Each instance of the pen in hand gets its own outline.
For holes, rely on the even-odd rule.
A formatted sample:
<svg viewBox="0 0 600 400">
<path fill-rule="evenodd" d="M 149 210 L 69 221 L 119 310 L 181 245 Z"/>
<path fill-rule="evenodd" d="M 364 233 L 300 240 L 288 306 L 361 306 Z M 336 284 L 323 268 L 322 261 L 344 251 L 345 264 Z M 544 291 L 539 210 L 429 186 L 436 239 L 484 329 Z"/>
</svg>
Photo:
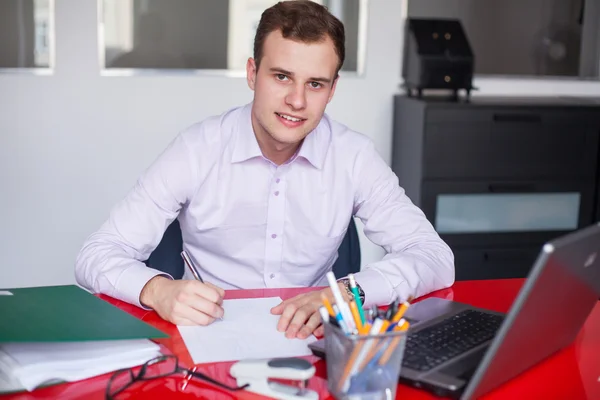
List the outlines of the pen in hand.
<svg viewBox="0 0 600 400">
<path fill-rule="evenodd" d="M 200 274 L 197 268 L 196 268 L 189 255 L 184 249 L 181 253 L 181 257 L 183 258 L 184 262 L 196 280 L 200 281 L 201 283 L 205 283 Z M 223 320 L 223 317 L 220 317 L 219 320 Z"/>
<path fill-rule="evenodd" d="M 197 280 L 203 283 L 205 283 L 204 282 L 199 273 L 199 272 L 194 265 L 191 260 L 191 259 L 188 254 L 184 249 L 181 253 L 181 255 L 185 263 L 192 274 L 195 278 Z"/>
</svg>

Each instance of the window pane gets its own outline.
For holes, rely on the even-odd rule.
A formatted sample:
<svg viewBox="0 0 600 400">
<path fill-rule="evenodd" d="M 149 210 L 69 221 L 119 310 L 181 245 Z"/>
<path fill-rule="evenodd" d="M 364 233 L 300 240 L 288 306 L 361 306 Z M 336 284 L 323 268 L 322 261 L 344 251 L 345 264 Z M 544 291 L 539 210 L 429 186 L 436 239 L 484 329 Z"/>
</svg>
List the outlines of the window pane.
<svg viewBox="0 0 600 400">
<path fill-rule="evenodd" d="M 598 65 L 600 61 L 600 3 L 596 0 L 408 0 L 408 16 L 418 18 L 446 18 L 459 19 L 462 23 L 475 55 L 475 74 L 509 75 L 598 77 Z"/>
<path fill-rule="evenodd" d="M 0 68 L 50 68 L 50 63 L 52 26 L 51 21 L 52 5 L 51 0 L 0 0 Z"/>
<path fill-rule="evenodd" d="M 108 69 L 138 69 L 229 70 L 244 71 L 248 57 L 252 57 L 254 35 L 262 12 L 278 0 L 102 0 L 102 23 L 101 36 L 104 53 L 104 67 Z M 328 7 L 332 13 L 344 22 L 346 31 L 346 60 L 342 70 L 357 71 L 359 63 L 359 51 L 360 23 L 359 12 L 365 8 L 360 5 L 367 0 L 312 0 Z"/>
<path fill-rule="evenodd" d="M 580 193 L 537 193 L 535 194 L 486 194 L 442 195 L 438 196 L 435 223 L 438 233 L 464 233 L 538 231 L 571 230 L 577 228 L 579 216 Z"/>
</svg>

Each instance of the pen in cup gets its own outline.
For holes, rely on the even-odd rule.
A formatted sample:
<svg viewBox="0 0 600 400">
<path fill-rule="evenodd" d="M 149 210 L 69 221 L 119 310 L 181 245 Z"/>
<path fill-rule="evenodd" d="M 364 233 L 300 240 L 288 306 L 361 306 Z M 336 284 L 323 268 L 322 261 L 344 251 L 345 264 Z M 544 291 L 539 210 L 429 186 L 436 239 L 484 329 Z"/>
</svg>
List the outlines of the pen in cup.
<svg viewBox="0 0 600 400">
<path fill-rule="evenodd" d="M 320 306 L 319 309 L 320 314 L 323 321 L 323 323 L 329 323 L 335 320 L 331 320 L 331 316 L 330 314 L 324 306 Z"/>
<path fill-rule="evenodd" d="M 409 307 L 410 307 L 411 303 L 410 302 L 414 299 L 410 296 L 406 301 L 402 302 L 400 306 L 396 312 L 393 316 L 391 320 L 391 322 L 396 323 L 402 318 Z"/>
<path fill-rule="evenodd" d="M 341 313 L 341 311 L 337 305 L 338 304 L 334 304 L 333 307 L 335 318 L 338 324 L 343 331 L 347 334 L 351 334 L 352 332 L 347 323 L 344 319 Z"/>
<path fill-rule="evenodd" d="M 348 274 L 351 290 L 353 294 L 361 321 L 360 325 L 364 325 L 366 321 L 365 315 L 364 314 L 362 301 L 361 301 L 357 285 L 353 274 Z"/>
<path fill-rule="evenodd" d="M 322 291 L 321 293 L 321 298 L 324 305 L 330 316 L 334 317 L 336 316 L 331 304 L 331 303 L 327 297 Z"/>
<path fill-rule="evenodd" d="M 337 306 L 339 310 L 344 321 L 351 332 L 352 332 L 356 329 L 351 313 L 350 309 L 348 305 L 344 300 L 342 296 L 336 280 L 333 271 L 329 271 L 326 276 L 334 298 Z"/>
<path fill-rule="evenodd" d="M 358 307 L 355 301 L 350 301 L 349 305 L 352 315 L 354 319 L 354 322 L 359 333 L 363 325 L 359 314 Z"/>
</svg>

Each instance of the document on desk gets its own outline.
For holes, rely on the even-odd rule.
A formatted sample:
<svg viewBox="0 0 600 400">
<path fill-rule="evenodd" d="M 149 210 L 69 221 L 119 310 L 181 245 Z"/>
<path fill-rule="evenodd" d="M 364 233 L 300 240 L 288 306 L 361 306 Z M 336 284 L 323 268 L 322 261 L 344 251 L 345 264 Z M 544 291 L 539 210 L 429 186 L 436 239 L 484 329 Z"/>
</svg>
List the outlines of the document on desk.
<svg viewBox="0 0 600 400">
<path fill-rule="evenodd" d="M 178 326 L 179 331 L 195 364 L 202 363 L 240 360 L 245 359 L 255 359 L 285 357 L 303 356 L 311 354 L 308 344 L 317 340 L 313 335 L 306 339 L 289 339 L 285 337 L 285 333 L 277 331 L 277 326 L 280 316 L 271 314 L 270 309 L 280 303 L 282 299 L 277 297 L 269 298 L 223 300 L 224 312 L 223 320 L 217 320 L 208 326 Z"/>
<path fill-rule="evenodd" d="M 85 379 L 123 368 L 128 368 L 139 365 L 161 354 L 159 345 L 147 339 L 128 339 L 126 340 L 116 340 L 65 342 L 0 343 L 0 393 L 26 390 L 30 391 L 41 385 L 57 382 L 72 382 Z"/>
<path fill-rule="evenodd" d="M 159 338 L 167 338 L 167 334 L 111 304 L 75 285 L 59 285 L 55 286 L 19 288 L 3 288 L 0 292 L 0 343 L 63 342 Z"/>
</svg>

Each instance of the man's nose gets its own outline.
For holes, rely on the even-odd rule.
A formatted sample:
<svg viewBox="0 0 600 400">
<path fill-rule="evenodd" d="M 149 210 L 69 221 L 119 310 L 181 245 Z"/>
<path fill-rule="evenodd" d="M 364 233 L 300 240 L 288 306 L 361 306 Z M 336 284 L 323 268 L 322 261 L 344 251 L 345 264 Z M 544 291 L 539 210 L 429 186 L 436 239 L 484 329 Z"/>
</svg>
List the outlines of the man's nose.
<svg viewBox="0 0 600 400">
<path fill-rule="evenodd" d="M 306 90 L 304 85 L 295 85 L 288 94 L 286 98 L 286 103 L 291 107 L 297 110 L 306 108 Z"/>
</svg>

